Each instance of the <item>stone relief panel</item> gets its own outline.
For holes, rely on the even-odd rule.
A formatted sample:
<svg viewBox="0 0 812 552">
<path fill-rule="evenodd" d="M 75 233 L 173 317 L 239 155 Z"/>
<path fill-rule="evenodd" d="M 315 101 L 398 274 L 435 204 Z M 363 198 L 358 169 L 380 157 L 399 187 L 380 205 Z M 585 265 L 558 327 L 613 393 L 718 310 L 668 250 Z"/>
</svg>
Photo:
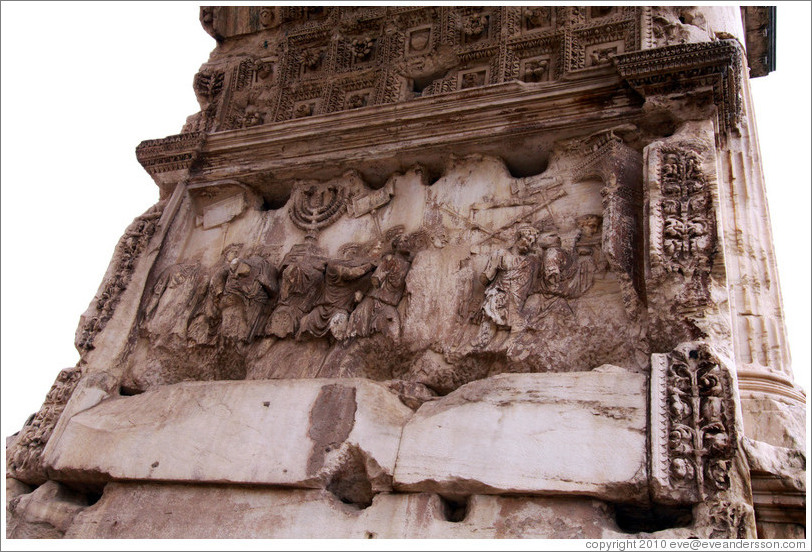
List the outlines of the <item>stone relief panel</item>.
<svg viewBox="0 0 812 552">
<path fill-rule="evenodd" d="M 682 502 L 702 502 L 712 495 L 729 488 L 731 461 L 736 451 L 738 437 L 734 423 L 735 405 L 732 395 L 733 380 L 728 370 L 705 343 L 698 346 L 678 349 L 666 355 L 657 355 L 652 368 L 652 409 L 656 405 L 660 410 L 652 427 L 652 472 L 662 494 L 659 498 Z"/>
<path fill-rule="evenodd" d="M 646 284 L 651 324 L 650 333 L 658 348 L 669 349 L 680 341 L 716 337 L 720 343 L 730 342 L 731 335 L 726 277 L 719 246 L 720 240 L 717 226 L 719 202 L 716 190 L 716 162 L 712 130 L 705 125 L 687 124 L 671 137 L 653 143 L 646 148 L 646 190 L 648 257 Z M 670 311 L 663 310 L 665 304 L 670 305 Z"/>
<path fill-rule="evenodd" d="M 662 504 L 692 504 L 695 524 L 702 527 L 706 538 L 755 538 L 755 522 L 753 508 L 748 502 L 751 495 L 749 471 L 740 442 L 743 435 L 735 369 L 729 359 L 718 349 L 704 341 L 682 343 L 669 353 L 652 355 L 650 398 L 651 409 L 650 438 L 652 500 Z"/>
<path fill-rule="evenodd" d="M 641 8 L 625 7 L 614 8 L 497 6 L 429 7 L 394 6 L 364 9 L 346 6 L 291 8 L 234 7 L 201 7 L 201 23 L 220 43 L 195 78 L 194 88 L 202 110 L 189 118 L 182 132 L 229 130 L 448 93 L 514 80 L 540 84 L 555 81 L 568 72 L 610 63 L 613 56 L 641 48 Z"/>
<path fill-rule="evenodd" d="M 500 158 L 478 155 L 449 158 L 440 176 L 417 164 L 373 189 L 355 170 L 331 181 L 291 181 L 286 202 L 261 200 L 232 182 L 191 190 L 194 198 L 186 200 L 186 237 L 176 236 L 182 245 L 163 257 L 150 278 L 152 293 L 142 301 L 139 330 L 123 388 L 129 392 L 186 379 L 230 379 L 290 377 L 364 377 L 423 388 L 422 395 L 444 394 L 467 382 L 501 372 L 579 371 L 610 363 L 638 372 L 647 368 L 649 352 L 644 329 L 645 312 L 639 287 L 641 195 L 641 156 L 610 131 L 556 145 L 544 174 L 514 178 Z"/>
</svg>

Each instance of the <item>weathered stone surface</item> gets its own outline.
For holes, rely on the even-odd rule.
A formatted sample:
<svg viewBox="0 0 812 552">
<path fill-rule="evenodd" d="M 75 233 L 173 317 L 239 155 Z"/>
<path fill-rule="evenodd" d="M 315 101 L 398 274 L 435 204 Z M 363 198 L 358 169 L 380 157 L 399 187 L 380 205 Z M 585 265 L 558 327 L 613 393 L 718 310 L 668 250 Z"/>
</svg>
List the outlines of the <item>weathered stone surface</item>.
<svg viewBox="0 0 812 552">
<path fill-rule="evenodd" d="M 70 538 L 142 538 L 147 535 L 159 535 L 165 538 L 524 538 L 622 538 L 626 536 L 617 528 L 610 505 L 583 497 L 561 498 L 515 498 L 477 495 L 468 498 L 467 503 L 452 504 L 433 494 L 378 494 L 369 508 L 358 509 L 341 502 L 329 493 L 322 491 L 264 489 L 221 486 L 196 486 L 138 483 L 110 483 L 100 501 L 78 517 L 66 536 Z"/>
<path fill-rule="evenodd" d="M 48 481 L 30 493 L 21 494 L 9 500 L 7 507 L 7 537 L 23 539 L 40 538 L 62 538 L 77 514 L 90 505 L 90 501 L 86 495 L 75 491 L 55 481 Z"/>
<path fill-rule="evenodd" d="M 81 363 L 61 374 L 42 408 L 8 445 L 10 536 L 210 537 L 710 537 L 799 536 L 804 529 L 804 397 L 792 381 L 746 72 L 750 44 L 759 30 L 739 7 L 537 6 L 238 7 L 201 8 L 201 23 L 219 43 L 193 80 L 201 111 L 189 118 L 182 134 L 141 143 L 136 156 L 160 188 L 160 200 L 126 229 L 96 296 L 76 331 Z M 101 502 L 87 509 L 103 483 L 108 484 Z"/>
<path fill-rule="evenodd" d="M 804 450 L 773 446 L 765 443 L 746 438 L 742 442 L 751 471 L 770 475 L 789 488 L 798 491 L 804 491 L 806 487 L 805 473 L 806 469 L 806 455 Z"/>
<path fill-rule="evenodd" d="M 525 494 L 585 494 L 609 500 L 630 501 L 643 500 L 647 497 L 645 376 L 607 367 L 606 371 L 566 374 L 506 374 L 466 385 L 442 399 L 423 405 L 405 426 L 395 473 L 395 487 L 400 490 L 438 492 L 451 495 L 520 493 Z"/>
<path fill-rule="evenodd" d="M 332 380 L 316 379 L 213 383 L 189 382 L 159 388 L 137 396 L 110 399 L 73 417 L 47 457 L 49 468 L 66 477 L 81 479 L 130 479 L 275 484 L 334 489 L 339 496 L 349 493 L 348 500 L 369 501 L 372 492 L 389 488 L 403 423 L 413 412 L 384 386 L 363 380 Z"/>
<path fill-rule="evenodd" d="M 804 450 L 774 446 L 760 441 L 744 438 L 743 447 L 749 466 L 752 484 L 753 501 L 757 522 L 758 534 L 760 538 L 778 538 L 787 539 L 804 538 L 806 518 L 805 500 L 806 494 L 806 455 Z"/>
<path fill-rule="evenodd" d="M 775 446 L 802 450 L 806 450 L 806 408 L 796 402 L 777 396 L 768 396 L 763 394 L 759 396 L 751 396 L 742 398 L 742 409 L 744 430 L 748 437 Z"/>
</svg>

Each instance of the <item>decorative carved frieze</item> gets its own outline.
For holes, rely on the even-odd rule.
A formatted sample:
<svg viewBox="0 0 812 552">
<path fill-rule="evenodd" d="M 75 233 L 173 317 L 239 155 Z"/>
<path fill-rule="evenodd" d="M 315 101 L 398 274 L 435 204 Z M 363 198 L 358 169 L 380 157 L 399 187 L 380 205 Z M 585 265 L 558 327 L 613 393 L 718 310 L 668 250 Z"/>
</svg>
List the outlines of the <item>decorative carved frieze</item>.
<svg viewBox="0 0 812 552">
<path fill-rule="evenodd" d="M 636 90 L 646 97 L 654 95 L 665 95 L 681 91 L 710 87 L 712 91 L 712 100 L 718 108 L 717 131 L 722 132 L 737 129 L 742 115 L 743 105 L 741 80 L 743 51 L 736 40 L 727 39 L 710 42 L 689 43 L 614 55 L 613 61 L 622 77 Z"/>
<path fill-rule="evenodd" d="M 729 487 L 732 462 L 737 450 L 739 437 L 735 421 L 734 380 L 729 369 L 707 343 L 687 343 L 667 354 L 652 355 L 651 390 L 651 468 L 655 500 L 665 503 L 700 503 Z"/>
<path fill-rule="evenodd" d="M 662 220 L 662 233 L 660 237 L 665 270 L 690 274 L 697 269 L 709 271 L 716 242 L 716 232 L 712 198 L 702 166 L 702 156 L 700 152 L 691 149 L 675 147 L 665 147 L 660 150 L 659 180 L 662 196 L 660 205 Z"/>
<path fill-rule="evenodd" d="M 325 113 L 398 102 L 515 80 L 538 83 L 555 81 L 568 72 L 608 63 L 612 56 L 640 48 L 638 8 L 587 9 L 583 8 L 538 8 L 482 6 L 413 8 L 401 7 L 360 8 L 337 6 L 317 9 L 288 7 L 277 8 L 241 7 L 201 8 L 201 19 L 206 29 L 221 41 L 251 33 L 262 33 L 263 49 L 251 55 L 218 57 L 218 50 L 197 76 L 194 84 L 202 112 L 190 118 L 184 130 L 219 131 L 271 123 Z M 256 67 L 260 53 L 267 75 L 259 83 Z M 346 84 L 360 80 L 369 81 L 364 87 Z M 303 88 L 306 82 L 319 82 L 319 87 Z M 369 93 L 357 93 L 362 88 L 370 88 Z"/>
<path fill-rule="evenodd" d="M 714 268 L 718 248 L 716 203 L 719 196 L 712 191 L 716 178 L 710 130 L 690 127 L 670 138 L 651 144 L 647 149 L 647 196 L 648 208 L 650 288 L 667 279 L 679 287 L 665 293 L 671 295 L 678 290 L 678 296 L 669 298 L 685 309 L 710 304 L 711 273 Z"/>
<path fill-rule="evenodd" d="M 7 451 L 7 475 L 30 484 L 38 485 L 46 481 L 48 477 L 42 465 L 42 453 L 55 428 L 56 424 L 73 392 L 82 376 L 82 369 L 77 367 L 62 370 L 57 377 L 38 412 L 28 421 L 11 447 Z"/>
</svg>

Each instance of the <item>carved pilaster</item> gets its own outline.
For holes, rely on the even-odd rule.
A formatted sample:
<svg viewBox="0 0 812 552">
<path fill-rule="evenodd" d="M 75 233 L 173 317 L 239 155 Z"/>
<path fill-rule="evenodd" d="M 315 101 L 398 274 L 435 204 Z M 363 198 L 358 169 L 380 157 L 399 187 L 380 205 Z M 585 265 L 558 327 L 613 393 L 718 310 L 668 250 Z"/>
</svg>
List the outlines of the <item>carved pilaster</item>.
<svg viewBox="0 0 812 552">
<path fill-rule="evenodd" d="M 695 347 L 683 346 L 668 354 L 654 354 L 652 361 L 651 403 L 652 407 L 652 478 L 656 500 L 669 503 L 697 503 L 705 500 L 719 491 L 728 489 L 730 464 L 736 450 L 738 437 L 734 421 L 733 379 L 728 369 L 705 343 Z"/>
<path fill-rule="evenodd" d="M 677 342 L 711 337 L 725 348 L 730 348 L 730 320 L 724 258 L 719 250 L 719 206 L 716 171 L 716 157 L 712 125 L 707 123 L 686 123 L 674 136 L 650 144 L 645 150 L 646 168 L 645 200 L 647 252 L 646 283 L 651 329 L 652 346 L 654 350 L 670 350 Z"/>
<path fill-rule="evenodd" d="M 651 382 L 650 464 L 652 497 L 655 502 L 666 504 L 693 504 L 695 525 L 704 538 L 755 538 L 755 520 L 751 503 L 752 492 L 747 464 L 741 442 L 742 435 L 735 369 L 721 353 L 705 342 L 688 342 L 681 344 L 669 353 L 652 355 Z"/>
</svg>

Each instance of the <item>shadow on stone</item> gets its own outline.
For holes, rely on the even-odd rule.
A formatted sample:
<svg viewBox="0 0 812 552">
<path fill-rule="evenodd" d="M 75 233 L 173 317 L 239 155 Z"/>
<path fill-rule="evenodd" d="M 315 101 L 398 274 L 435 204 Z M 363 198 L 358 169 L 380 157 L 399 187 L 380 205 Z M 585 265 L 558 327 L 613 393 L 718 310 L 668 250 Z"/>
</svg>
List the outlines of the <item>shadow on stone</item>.
<svg viewBox="0 0 812 552">
<path fill-rule="evenodd" d="M 648 533 L 680 527 L 689 527 L 693 522 L 692 508 L 688 506 L 674 506 L 654 505 L 644 506 L 621 504 L 614 505 L 616 522 L 621 531 L 628 533 L 638 533 L 643 532 Z"/>
</svg>

